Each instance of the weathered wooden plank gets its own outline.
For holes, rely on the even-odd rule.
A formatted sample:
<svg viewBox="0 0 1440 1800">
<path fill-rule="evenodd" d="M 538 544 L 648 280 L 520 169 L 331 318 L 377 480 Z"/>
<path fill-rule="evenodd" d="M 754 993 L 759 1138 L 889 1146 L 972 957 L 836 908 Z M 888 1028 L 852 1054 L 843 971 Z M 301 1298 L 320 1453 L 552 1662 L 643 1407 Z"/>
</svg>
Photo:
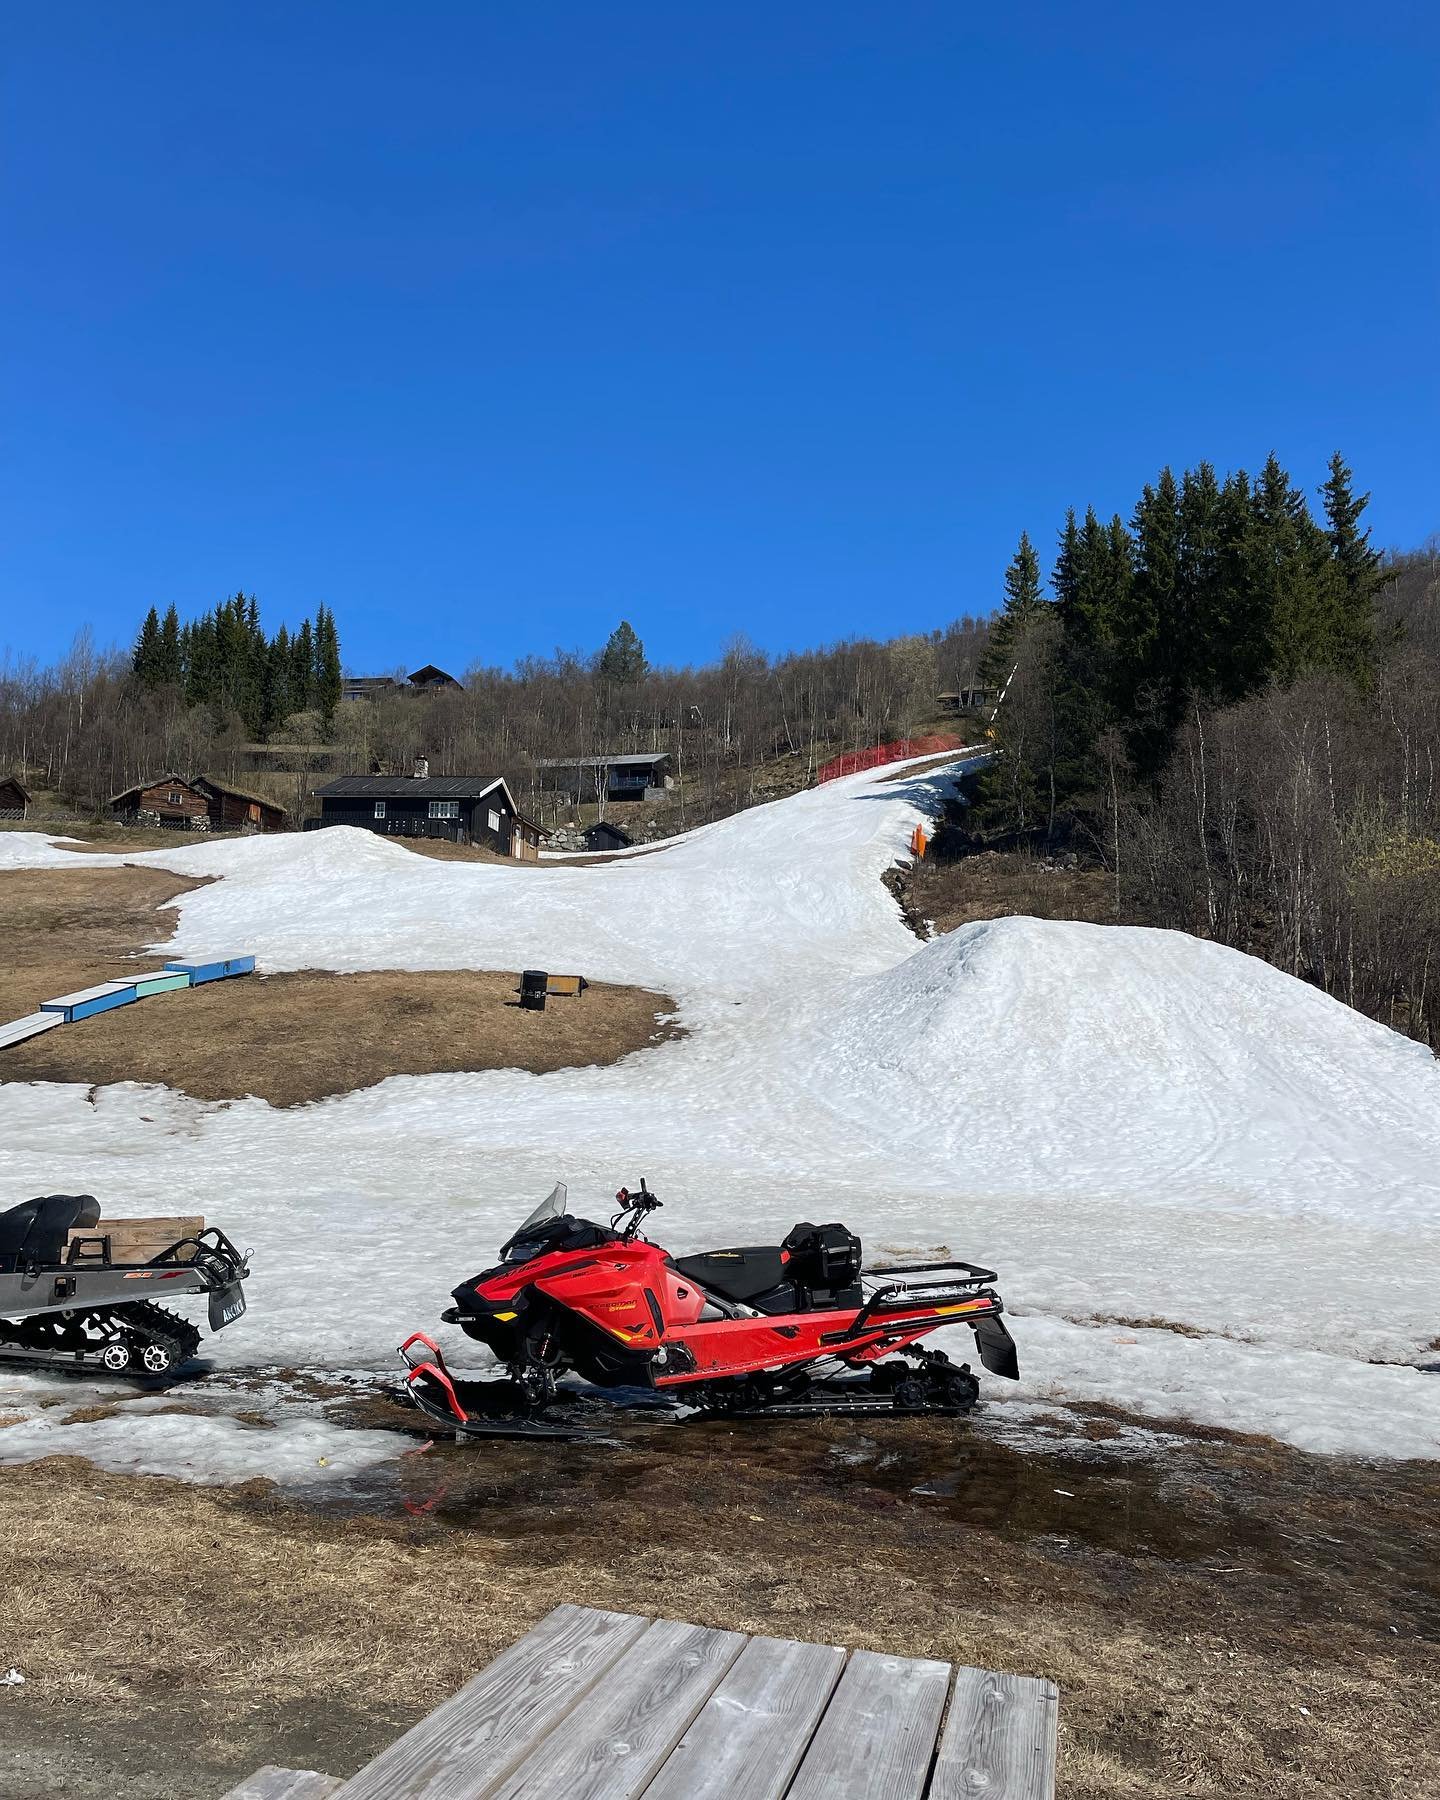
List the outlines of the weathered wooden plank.
<svg viewBox="0 0 1440 1800">
<path fill-rule="evenodd" d="M 225 1795 L 222 1800 L 325 1800 L 336 1793 L 341 1784 L 338 1778 L 311 1771 L 299 1771 L 267 1765 L 249 1776 Z"/>
<path fill-rule="evenodd" d="M 644 1794 L 644 1800 L 782 1800 L 841 1674 L 846 1654 L 840 1647 L 760 1637 L 750 1640 Z"/>
<path fill-rule="evenodd" d="M 953 1693 L 932 1781 L 930 1800 L 1053 1800 L 1058 1722 L 1058 1692 L 1049 1681 L 964 1667 L 957 1669 Z"/>
<path fill-rule="evenodd" d="M 485 1792 L 486 1800 L 535 1800 L 544 1795 L 566 1800 L 637 1800 L 741 1652 L 745 1635 L 664 1620 L 655 1622 L 584 1705 L 576 1708 L 500 1783 Z"/>
<path fill-rule="evenodd" d="M 338 1790 L 337 1800 L 479 1800 L 561 1722 L 648 1628 L 648 1618 L 562 1605 Z"/>
<path fill-rule="evenodd" d="M 949 1684 L 951 1666 L 944 1662 L 882 1656 L 865 1650 L 854 1653 L 789 1792 L 791 1800 L 922 1800 Z"/>
</svg>

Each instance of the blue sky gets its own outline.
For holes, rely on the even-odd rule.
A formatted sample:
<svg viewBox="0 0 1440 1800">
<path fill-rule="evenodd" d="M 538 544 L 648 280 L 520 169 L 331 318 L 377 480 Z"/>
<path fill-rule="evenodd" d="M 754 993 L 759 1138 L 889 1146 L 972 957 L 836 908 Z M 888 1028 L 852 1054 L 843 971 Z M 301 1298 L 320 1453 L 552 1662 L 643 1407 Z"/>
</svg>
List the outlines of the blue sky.
<svg viewBox="0 0 1440 1800">
<path fill-rule="evenodd" d="M 19 0 L 0 42 L 0 648 L 50 659 L 87 623 L 101 642 L 127 641 L 149 603 L 197 613 L 237 587 L 258 593 L 269 626 L 331 604 L 351 669 L 486 662 L 600 642 L 623 614 L 659 660 L 706 659 L 737 631 L 771 649 L 935 626 L 997 604 L 1001 571 L 1023 526 L 1047 552 L 1066 504 L 1125 510 L 1162 462 L 1256 466 L 1272 447 L 1310 489 L 1338 446 L 1370 489 L 1376 540 L 1406 546 L 1440 529 L 1439 24 L 1428 5 L 1138 5 L 785 4 L 331 3 L 80 4 Z"/>
</svg>

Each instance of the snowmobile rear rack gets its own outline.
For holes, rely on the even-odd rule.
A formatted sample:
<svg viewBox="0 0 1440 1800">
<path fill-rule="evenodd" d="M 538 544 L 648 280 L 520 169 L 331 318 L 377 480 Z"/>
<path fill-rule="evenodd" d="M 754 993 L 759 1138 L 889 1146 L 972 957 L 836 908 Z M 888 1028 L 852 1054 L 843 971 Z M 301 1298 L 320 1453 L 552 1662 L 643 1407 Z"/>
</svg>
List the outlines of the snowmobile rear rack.
<svg viewBox="0 0 1440 1800">
<path fill-rule="evenodd" d="M 207 1294 L 211 1330 L 220 1330 L 244 1314 L 248 1259 L 219 1228 L 192 1221 L 163 1221 L 198 1226 L 149 1256 L 113 1257 L 111 1235 L 101 1227 L 99 1204 L 90 1196 L 44 1196 L 0 1213 L 0 1357 L 45 1367 L 167 1377 L 196 1354 L 201 1335 L 194 1325 L 159 1302 L 181 1294 Z"/>
</svg>

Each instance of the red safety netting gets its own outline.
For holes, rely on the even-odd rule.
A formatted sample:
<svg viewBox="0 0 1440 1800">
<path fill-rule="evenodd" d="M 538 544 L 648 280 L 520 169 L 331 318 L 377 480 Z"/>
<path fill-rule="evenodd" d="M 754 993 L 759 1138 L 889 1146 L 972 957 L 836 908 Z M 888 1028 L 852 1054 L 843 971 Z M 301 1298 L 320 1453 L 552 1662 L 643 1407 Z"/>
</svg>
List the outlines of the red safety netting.
<svg viewBox="0 0 1440 1800">
<path fill-rule="evenodd" d="M 862 751 L 844 753 L 822 766 L 817 773 L 816 780 L 818 784 L 908 758 L 964 748 L 962 739 L 951 734 L 930 734 L 884 744 Z"/>
</svg>

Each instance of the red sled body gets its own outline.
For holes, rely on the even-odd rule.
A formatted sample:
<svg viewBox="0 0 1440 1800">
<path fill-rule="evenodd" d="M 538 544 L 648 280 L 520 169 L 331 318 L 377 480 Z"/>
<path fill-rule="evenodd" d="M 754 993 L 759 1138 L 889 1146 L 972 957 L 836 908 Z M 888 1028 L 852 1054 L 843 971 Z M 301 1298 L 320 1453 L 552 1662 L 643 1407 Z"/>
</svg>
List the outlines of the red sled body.
<svg viewBox="0 0 1440 1800">
<path fill-rule="evenodd" d="M 404 1348 L 416 1403 L 446 1422 L 479 1431 L 518 1420 L 540 1424 L 562 1374 L 572 1371 L 599 1387 L 660 1390 L 707 1410 L 736 1414 L 894 1411 L 964 1413 L 979 1395 L 975 1376 L 940 1352 L 919 1352 L 919 1341 L 941 1328 L 966 1324 L 974 1331 L 983 1367 L 1013 1379 L 1019 1369 L 992 1271 L 962 1261 L 862 1269 L 861 1243 L 844 1226 L 799 1224 L 779 1244 L 728 1248 L 676 1259 L 642 1236 L 638 1225 L 660 1204 L 642 1182 L 639 1194 L 619 1193 L 620 1211 L 608 1228 L 569 1214 L 560 1186 L 502 1248 L 500 1262 L 458 1287 L 443 1318 L 489 1348 L 509 1372 L 508 1397 L 500 1419 L 490 1405 L 478 1418 L 431 1340 L 418 1333 Z"/>
</svg>

